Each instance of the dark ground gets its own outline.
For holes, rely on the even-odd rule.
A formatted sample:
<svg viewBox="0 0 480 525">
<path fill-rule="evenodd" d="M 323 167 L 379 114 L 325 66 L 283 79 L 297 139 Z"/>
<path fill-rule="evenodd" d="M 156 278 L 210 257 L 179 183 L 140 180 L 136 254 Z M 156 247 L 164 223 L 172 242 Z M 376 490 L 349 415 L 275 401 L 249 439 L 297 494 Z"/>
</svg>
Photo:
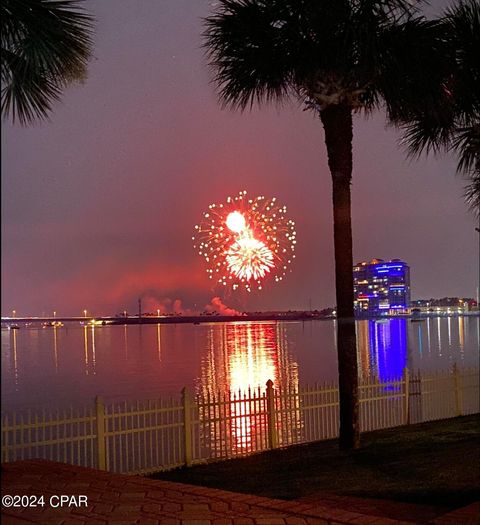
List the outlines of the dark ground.
<svg viewBox="0 0 480 525">
<path fill-rule="evenodd" d="M 471 503 L 480 499 L 480 415 L 475 415 L 372 432 L 362 435 L 362 446 L 360 450 L 349 452 L 340 452 L 336 440 L 324 441 L 267 452 L 245 458 L 226 461 L 154 474 L 154 478 L 199 485 L 281 499 L 298 499 L 325 493 L 340 496 L 359 496 L 365 498 L 378 498 L 448 508 L 457 508 Z"/>
</svg>

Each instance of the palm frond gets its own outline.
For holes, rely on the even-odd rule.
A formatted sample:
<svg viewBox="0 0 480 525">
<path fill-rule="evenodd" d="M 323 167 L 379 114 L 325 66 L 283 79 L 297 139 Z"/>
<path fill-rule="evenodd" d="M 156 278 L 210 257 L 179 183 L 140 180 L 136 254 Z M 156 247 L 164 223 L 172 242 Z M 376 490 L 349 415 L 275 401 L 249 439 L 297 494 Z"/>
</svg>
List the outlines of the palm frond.
<svg viewBox="0 0 480 525">
<path fill-rule="evenodd" d="M 300 94 L 307 100 L 325 99 L 326 103 L 341 103 L 368 108 L 378 104 L 378 92 L 375 85 L 379 72 L 379 60 L 383 43 L 380 37 L 389 26 L 408 23 L 417 12 L 409 0 L 337 0 L 333 2 L 325 0 L 220 0 L 216 13 L 205 20 L 205 46 L 209 63 L 215 73 L 215 81 L 223 105 L 243 110 L 252 104 L 282 99 L 289 94 Z"/>
<path fill-rule="evenodd" d="M 289 16 L 288 10 L 278 12 L 272 7 L 276 2 L 257 0 L 222 0 L 218 12 L 205 20 L 205 44 L 210 65 L 215 71 L 215 82 L 219 88 L 220 99 L 224 105 L 244 109 L 255 102 L 267 101 L 282 98 L 288 91 L 290 79 L 290 59 L 285 40 L 285 24 L 282 15 Z"/>
<path fill-rule="evenodd" d="M 458 168 L 457 166 L 458 172 L 469 173 L 475 170 L 480 171 L 480 118 L 477 124 L 471 127 L 458 129 L 452 141 L 452 148 L 458 153 L 459 157 Z"/>
<path fill-rule="evenodd" d="M 26 124 L 38 119 L 46 119 L 51 111 L 52 104 L 59 99 L 62 89 L 70 82 L 84 78 L 87 64 L 92 50 L 92 18 L 84 12 L 81 0 L 4 0 L 1 7 L 2 21 L 1 51 L 2 59 L 2 116 L 11 117 L 12 121 L 19 120 L 21 124 Z"/>
<path fill-rule="evenodd" d="M 454 96 L 456 106 L 455 110 L 459 118 L 465 118 L 476 112 L 477 116 L 480 110 L 480 61 L 478 57 L 480 46 L 480 3 L 476 0 L 461 0 L 445 12 L 446 28 L 446 38 L 450 46 L 454 51 L 455 69 L 450 88 Z"/>
<path fill-rule="evenodd" d="M 480 215 L 480 169 L 477 169 L 476 172 L 471 175 L 469 184 L 465 188 L 465 199 L 471 211 L 473 211 L 478 218 Z"/>
<path fill-rule="evenodd" d="M 377 80 L 378 89 L 385 104 L 390 122 L 399 124 L 407 122 L 414 117 L 421 120 L 423 124 L 448 121 L 451 117 L 451 111 L 447 93 L 444 87 L 444 81 L 449 76 L 452 66 L 453 57 L 449 47 L 443 39 L 444 25 L 441 21 L 430 21 L 420 17 L 412 18 L 403 23 L 392 24 L 382 32 L 379 44 L 379 70 Z"/>
<path fill-rule="evenodd" d="M 402 144 L 408 150 L 408 154 L 412 157 L 417 157 L 424 153 L 431 153 L 438 154 L 440 151 L 449 149 L 451 145 L 452 136 L 455 130 L 455 122 L 452 117 L 447 105 L 443 104 L 431 109 L 429 114 L 418 115 L 411 118 L 401 119 L 409 121 L 407 124 L 400 125 L 403 133 Z"/>
<path fill-rule="evenodd" d="M 419 155 L 422 151 L 431 152 L 448 151 L 455 152 L 458 157 L 457 172 L 464 174 L 471 182 L 465 187 L 465 197 L 471 208 L 477 213 L 480 197 L 479 179 L 480 167 L 480 62 L 477 57 L 480 46 L 480 5 L 478 0 L 461 0 L 445 12 L 441 25 L 443 35 L 440 40 L 445 49 L 444 68 L 435 65 L 442 76 L 433 77 L 433 81 L 439 89 L 436 95 L 422 107 L 413 107 L 414 113 L 403 127 L 404 133 L 404 142 L 408 147 L 411 155 Z M 431 68 L 425 67 L 426 72 Z M 423 105 L 424 99 L 420 98 Z"/>
</svg>

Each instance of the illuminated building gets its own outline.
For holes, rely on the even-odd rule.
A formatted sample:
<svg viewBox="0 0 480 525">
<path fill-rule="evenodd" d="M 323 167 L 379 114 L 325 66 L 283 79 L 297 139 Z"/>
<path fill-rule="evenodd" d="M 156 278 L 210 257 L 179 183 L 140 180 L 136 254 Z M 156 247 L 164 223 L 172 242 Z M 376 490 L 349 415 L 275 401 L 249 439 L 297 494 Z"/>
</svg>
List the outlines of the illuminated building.
<svg viewBox="0 0 480 525">
<path fill-rule="evenodd" d="M 353 267 L 354 287 L 354 305 L 356 315 L 361 316 L 379 315 L 408 313 L 410 305 L 410 269 L 406 263 L 396 258 L 387 262 L 380 259 L 374 259 L 369 262 L 361 262 Z"/>
</svg>

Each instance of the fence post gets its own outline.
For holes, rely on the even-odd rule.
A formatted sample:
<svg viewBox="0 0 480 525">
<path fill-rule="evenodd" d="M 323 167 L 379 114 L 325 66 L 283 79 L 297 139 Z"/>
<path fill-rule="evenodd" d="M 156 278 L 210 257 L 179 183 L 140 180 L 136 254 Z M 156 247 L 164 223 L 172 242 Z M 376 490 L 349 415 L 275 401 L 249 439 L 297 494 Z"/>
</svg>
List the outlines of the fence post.
<svg viewBox="0 0 480 525">
<path fill-rule="evenodd" d="M 403 376 L 404 382 L 404 424 L 406 425 L 410 424 L 410 383 L 409 372 L 408 367 L 405 367 Z"/>
<path fill-rule="evenodd" d="M 453 379 L 454 383 L 455 405 L 455 415 L 460 417 L 463 413 L 462 406 L 463 405 L 462 400 L 462 394 L 460 386 L 460 377 L 456 362 L 453 365 Z"/>
<path fill-rule="evenodd" d="M 267 388 L 266 392 L 267 402 L 267 416 L 268 436 L 268 440 L 269 448 L 272 449 L 277 448 L 278 444 L 276 424 L 275 392 L 275 390 L 273 387 L 273 381 L 269 379 L 266 384 Z"/>
<path fill-rule="evenodd" d="M 107 470 L 106 460 L 105 439 L 105 406 L 102 398 L 98 396 L 95 398 L 96 420 L 97 450 L 98 470 Z"/>
<path fill-rule="evenodd" d="M 189 390 L 185 386 L 181 391 L 184 416 L 184 461 L 186 466 L 190 466 L 192 463 L 192 439 L 191 416 L 191 398 Z"/>
</svg>

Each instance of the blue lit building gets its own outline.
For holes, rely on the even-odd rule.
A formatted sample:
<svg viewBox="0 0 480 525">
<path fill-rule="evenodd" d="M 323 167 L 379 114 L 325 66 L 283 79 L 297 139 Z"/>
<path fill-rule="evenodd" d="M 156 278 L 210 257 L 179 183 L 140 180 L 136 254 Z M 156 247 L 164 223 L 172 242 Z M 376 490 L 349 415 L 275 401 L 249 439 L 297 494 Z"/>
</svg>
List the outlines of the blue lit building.
<svg viewBox="0 0 480 525">
<path fill-rule="evenodd" d="M 361 262 L 353 267 L 354 287 L 354 302 L 356 315 L 361 316 L 379 315 L 408 313 L 410 306 L 410 269 L 406 263 L 398 259 L 387 261 L 379 259 L 374 259 L 369 262 Z"/>
</svg>

